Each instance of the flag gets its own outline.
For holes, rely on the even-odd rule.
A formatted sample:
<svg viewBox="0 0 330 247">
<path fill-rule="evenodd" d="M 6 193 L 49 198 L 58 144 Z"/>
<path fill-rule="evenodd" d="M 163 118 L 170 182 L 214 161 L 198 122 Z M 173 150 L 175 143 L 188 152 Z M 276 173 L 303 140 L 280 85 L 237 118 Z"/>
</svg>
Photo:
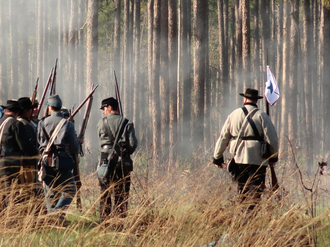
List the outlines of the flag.
<svg viewBox="0 0 330 247">
<path fill-rule="evenodd" d="M 267 64 L 267 81 L 265 84 L 265 95 L 266 99 L 270 105 L 274 105 L 277 101 L 279 99 L 280 95 L 277 83 L 275 78 L 271 71 L 270 67 Z"/>
</svg>

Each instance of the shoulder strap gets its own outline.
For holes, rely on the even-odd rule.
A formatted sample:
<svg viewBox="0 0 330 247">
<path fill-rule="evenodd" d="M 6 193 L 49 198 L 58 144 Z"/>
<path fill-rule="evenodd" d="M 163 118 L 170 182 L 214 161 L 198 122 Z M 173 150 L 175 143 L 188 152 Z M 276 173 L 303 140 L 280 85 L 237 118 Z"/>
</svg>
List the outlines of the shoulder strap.
<svg viewBox="0 0 330 247">
<path fill-rule="evenodd" d="M 48 152 L 53 144 L 56 137 L 59 131 L 62 127 L 66 121 L 67 120 L 63 118 L 57 125 L 49 140 L 45 149 L 44 152 Z"/>
<path fill-rule="evenodd" d="M 115 139 L 111 150 L 110 153 L 111 154 L 113 153 L 116 147 L 116 145 L 120 136 L 122 136 L 125 126 L 128 124 L 128 119 L 125 119 L 123 116 L 120 121 L 119 127 L 117 131 Z M 106 117 L 106 122 L 109 130 L 110 132 L 110 130 L 107 119 Z"/>
<path fill-rule="evenodd" d="M 50 139 L 49 135 L 48 135 L 47 131 L 46 131 L 44 126 L 43 123 L 44 120 L 41 120 L 40 123 L 41 129 L 43 130 L 46 140 L 49 141 Z"/>
<path fill-rule="evenodd" d="M 128 123 L 128 119 L 126 119 L 122 117 L 121 121 L 120 122 L 119 126 L 116 132 L 116 134 L 115 138 L 111 131 L 108 123 L 107 117 L 106 117 L 104 118 L 103 119 L 103 123 L 108 135 L 118 141 L 119 137 L 122 136 L 124 129 L 124 128 L 127 124 Z M 117 141 L 113 142 L 116 143 L 116 142 Z M 118 139 L 117 137 L 118 135 Z"/>
<path fill-rule="evenodd" d="M 7 122 L 12 118 L 14 117 L 9 116 L 11 117 L 9 117 L 5 120 L 4 121 L 1 125 L 0 128 L 1 132 L 0 133 L 0 148 L 2 148 L 2 139 L 4 128 Z"/>
<path fill-rule="evenodd" d="M 257 111 L 258 110 L 257 108 L 253 110 L 247 114 L 242 123 L 242 125 L 237 137 L 237 139 L 234 151 L 234 156 L 236 155 L 236 151 L 238 146 L 238 144 L 240 141 L 241 135 L 246 126 L 246 122 L 247 122 L 249 117 L 254 115 Z"/>
<path fill-rule="evenodd" d="M 252 114 L 248 116 L 248 112 L 245 106 L 243 107 L 242 108 L 243 111 L 247 117 L 247 120 L 250 124 L 253 130 L 256 137 L 260 137 L 259 131 L 258 131 L 256 126 L 253 120 L 252 119 L 252 118 L 254 114 L 252 116 Z"/>
</svg>

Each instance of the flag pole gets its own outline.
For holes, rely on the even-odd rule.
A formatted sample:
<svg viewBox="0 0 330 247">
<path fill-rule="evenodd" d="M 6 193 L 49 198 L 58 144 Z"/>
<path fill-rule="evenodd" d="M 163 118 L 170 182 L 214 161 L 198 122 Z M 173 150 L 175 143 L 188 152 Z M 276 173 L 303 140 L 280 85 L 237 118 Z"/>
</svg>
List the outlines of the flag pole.
<svg viewBox="0 0 330 247">
<path fill-rule="evenodd" d="M 266 98 L 266 112 L 268 116 L 270 116 L 269 105 L 268 101 L 267 100 Z M 268 46 L 266 49 L 266 56 L 267 62 L 266 69 L 268 65 L 269 67 L 268 58 Z M 267 78 L 267 69 L 266 71 L 266 80 Z"/>
<path fill-rule="evenodd" d="M 269 166 L 270 168 L 271 174 L 271 178 L 272 190 L 276 191 L 279 187 L 277 177 L 276 175 L 274 166 Z M 270 117 L 269 108 L 269 104 L 267 100 L 267 98 L 265 98 L 266 104 L 266 112 L 269 117 Z M 267 72 L 267 66 L 269 66 L 268 61 L 268 46 L 266 49 L 266 57 L 267 61 L 266 72 Z M 267 78 L 267 73 L 266 75 Z"/>
</svg>

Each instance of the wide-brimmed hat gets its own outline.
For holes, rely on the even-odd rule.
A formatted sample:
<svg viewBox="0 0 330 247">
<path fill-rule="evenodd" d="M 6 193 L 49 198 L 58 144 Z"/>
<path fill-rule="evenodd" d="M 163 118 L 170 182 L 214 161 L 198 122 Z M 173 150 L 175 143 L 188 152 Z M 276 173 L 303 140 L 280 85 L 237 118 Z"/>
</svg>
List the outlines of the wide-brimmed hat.
<svg viewBox="0 0 330 247">
<path fill-rule="evenodd" d="M 3 109 L 15 110 L 19 110 L 20 109 L 19 102 L 16 100 L 7 100 L 7 101 L 6 105 L 0 105 Z"/>
<path fill-rule="evenodd" d="M 62 101 L 60 97 L 58 96 L 60 95 L 55 94 L 57 95 L 53 95 L 48 98 L 48 105 L 55 107 L 57 107 L 61 108 L 62 106 Z"/>
<path fill-rule="evenodd" d="M 242 93 L 238 94 L 246 98 L 253 99 L 262 99 L 263 97 L 264 96 L 259 96 L 258 94 L 258 90 L 249 88 L 247 88 L 245 92 L 246 93 Z"/>
<path fill-rule="evenodd" d="M 100 109 L 102 109 L 107 106 L 111 105 L 112 106 L 117 106 L 118 108 L 118 101 L 112 97 L 108 97 L 110 98 L 107 98 L 103 100 L 102 100 Z"/>
<path fill-rule="evenodd" d="M 28 110 L 33 108 L 32 103 L 30 99 L 30 98 L 27 97 L 23 97 L 18 99 L 19 107 L 23 110 Z"/>
</svg>

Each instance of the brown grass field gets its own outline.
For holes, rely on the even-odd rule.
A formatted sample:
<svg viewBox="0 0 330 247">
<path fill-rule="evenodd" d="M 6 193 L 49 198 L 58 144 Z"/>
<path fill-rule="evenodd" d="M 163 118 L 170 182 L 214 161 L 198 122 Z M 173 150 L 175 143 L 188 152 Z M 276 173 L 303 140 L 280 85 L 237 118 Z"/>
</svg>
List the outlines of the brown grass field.
<svg viewBox="0 0 330 247">
<path fill-rule="evenodd" d="M 236 184 L 232 183 L 227 171 L 214 167 L 206 157 L 180 161 L 173 170 L 168 171 L 165 165 L 161 166 L 162 174 L 156 171 L 141 152 L 135 156 L 135 169 L 132 175 L 132 184 L 129 202 L 129 209 L 126 219 L 115 216 L 101 223 L 99 222 L 98 209 L 100 194 L 96 173 L 82 175 L 81 199 L 83 207 L 81 213 L 76 208 L 76 197 L 67 212 L 67 221 L 65 227 L 57 223 L 55 215 L 47 215 L 37 208 L 43 203 L 43 198 L 27 200 L 23 199 L 28 194 L 29 188 L 14 185 L 9 196 L 9 206 L 0 212 L 0 246 L 174 246 L 205 247 L 214 246 L 329 246 L 329 194 L 327 188 L 329 184 L 329 176 L 324 170 L 322 174 L 316 164 L 314 175 L 308 176 L 304 171 L 304 166 L 296 167 L 296 161 L 277 164 L 276 169 L 281 189 L 274 193 L 270 189 L 270 177 L 267 173 L 267 188 L 259 205 L 252 211 L 247 210 L 248 202 L 241 203 L 236 193 Z M 192 164 L 198 164 L 199 169 L 191 169 Z"/>
</svg>

